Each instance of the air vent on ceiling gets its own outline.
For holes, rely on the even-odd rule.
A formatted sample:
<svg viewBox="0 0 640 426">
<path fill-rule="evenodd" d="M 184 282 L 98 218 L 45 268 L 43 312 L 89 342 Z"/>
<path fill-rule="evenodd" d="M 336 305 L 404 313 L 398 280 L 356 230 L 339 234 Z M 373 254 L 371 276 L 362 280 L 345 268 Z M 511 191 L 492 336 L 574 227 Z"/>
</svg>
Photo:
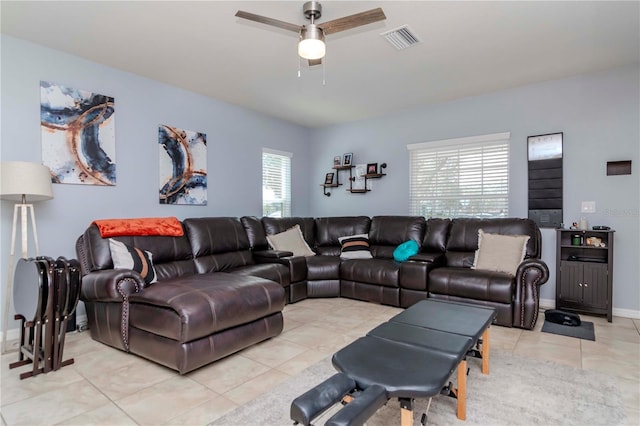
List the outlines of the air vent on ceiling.
<svg viewBox="0 0 640 426">
<path fill-rule="evenodd" d="M 398 50 L 402 50 L 406 48 L 410 47 L 421 42 L 417 35 L 407 26 L 409 25 L 405 25 L 400 27 L 380 34 L 382 36 L 393 46 Z"/>
</svg>

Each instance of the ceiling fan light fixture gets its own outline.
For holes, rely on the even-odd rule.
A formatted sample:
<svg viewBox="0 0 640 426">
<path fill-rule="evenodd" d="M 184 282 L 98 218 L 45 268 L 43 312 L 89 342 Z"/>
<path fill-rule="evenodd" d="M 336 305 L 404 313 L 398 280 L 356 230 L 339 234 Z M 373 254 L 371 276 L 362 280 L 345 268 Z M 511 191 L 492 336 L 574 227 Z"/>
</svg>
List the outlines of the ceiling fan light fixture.
<svg viewBox="0 0 640 426">
<path fill-rule="evenodd" d="M 324 41 L 324 35 L 321 29 L 314 24 L 310 24 L 302 29 L 300 35 L 301 40 L 298 45 L 298 53 L 300 57 L 310 60 L 315 60 L 323 58 L 326 52 L 326 47 Z"/>
</svg>

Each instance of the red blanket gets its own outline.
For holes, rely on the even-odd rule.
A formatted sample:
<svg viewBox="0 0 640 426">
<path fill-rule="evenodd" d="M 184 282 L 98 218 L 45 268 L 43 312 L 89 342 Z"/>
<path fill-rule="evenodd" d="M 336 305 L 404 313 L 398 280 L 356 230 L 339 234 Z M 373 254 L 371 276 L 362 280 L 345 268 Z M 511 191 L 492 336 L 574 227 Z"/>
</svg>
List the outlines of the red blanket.
<svg viewBox="0 0 640 426">
<path fill-rule="evenodd" d="M 118 236 L 181 236 L 184 234 L 182 226 L 179 220 L 175 217 L 168 217 L 164 218 L 147 218 L 125 219 L 112 219 L 96 220 L 92 223 L 96 224 L 103 238 Z"/>
</svg>

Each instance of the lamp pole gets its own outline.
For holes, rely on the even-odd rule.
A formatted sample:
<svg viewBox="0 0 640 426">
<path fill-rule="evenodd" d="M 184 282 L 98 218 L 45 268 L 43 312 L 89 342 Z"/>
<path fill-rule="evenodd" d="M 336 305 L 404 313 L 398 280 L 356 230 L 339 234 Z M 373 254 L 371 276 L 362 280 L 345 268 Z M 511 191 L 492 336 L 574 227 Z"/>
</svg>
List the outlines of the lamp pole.
<svg viewBox="0 0 640 426">
<path fill-rule="evenodd" d="M 15 204 L 14 208 L 10 255 L 5 296 L 5 302 L 3 320 L 2 354 L 7 353 L 7 334 L 9 322 L 9 312 L 11 304 L 12 288 L 12 283 L 15 260 L 15 251 L 18 213 L 20 210 L 21 224 L 21 258 L 28 258 L 28 226 L 27 217 L 29 212 L 33 231 L 35 250 L 35 256 L 39 256 L 39 248 L 33 204 L 27 204 L 23 202 L 22 204 Z"/>
</svg>

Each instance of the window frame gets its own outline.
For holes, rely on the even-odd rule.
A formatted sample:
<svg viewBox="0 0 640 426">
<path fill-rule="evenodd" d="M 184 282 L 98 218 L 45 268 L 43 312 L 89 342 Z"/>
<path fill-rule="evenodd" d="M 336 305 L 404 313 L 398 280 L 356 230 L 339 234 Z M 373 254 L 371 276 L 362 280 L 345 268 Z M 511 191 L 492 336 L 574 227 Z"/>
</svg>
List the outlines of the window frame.
<svg viewBox="0 0 640 426">
<path fill-rule="evenodd" d="M 261 159 L 262 159 L 262 215 L 276 217 L 291 217 L 292 198 L 291 197 L 291 173 L 293 153 L 263 147 Z M 284 188 L 271 188 L 274 192 L 274 197 L 276 192 L 284 191 L 283 197 L 275 198 L 269 202 L 265 201 L 265 196 L 266 188 L 270 188 L 267 184 L 265 173 L 265 156 L 281 157 L 281 160 L 288 159 L 286 167 L 280 169 L 280 173 L 285 173 L 289 175 L 282 177 L 284 184 Z M 279 203 L 280 210 L 274 210 Z M 280 211 L 280 215 L 272 216 L 278 211 Z M 277 168 L 273 168 L 272 172 L 277 172 Z M 267 208 L 267 204 L 271 204 L 271 208 Z"/>
<path fill-rule="evenodd" d="M 499 133 L 411 144 L 406 145 L 409 152 L 409 214 L 430 217 L 443 217 L 448 218 L 461 217 L 482 218 L 509 217 L 510 177 L 510 132 Z M 445 161 L 450 159 L 454 160 L 455 167 L 444 169 L 439 176 L 436 170 L 431 177 L 437 183 L 428 189 L 424 184 L 416 181 L 423 181 L 430 177 L 426 164 L 421 175 L 417 175 L 416 167 L 419 160 L 416 156 L 421 156 L 423 163 L 430 161 L 434 163 L 433 168 L 437 167 L 436 160 Z M 462 187 L 460 180 L 469 180 L 472 185 Z M 460 168 L 460 158 L 466 161 L 466 168 Z M 500 159 L 501 163 L 489 163 L 493 159 Z M 492 205 L 494 210 L 490 212 L 487 208 Z M 420 195 L 431 191 L 433 195 Z M 449 183 L 441 182 L 449 179 Z M 495 190 L 491 190 L 492 185 Z"/>
</svg>

